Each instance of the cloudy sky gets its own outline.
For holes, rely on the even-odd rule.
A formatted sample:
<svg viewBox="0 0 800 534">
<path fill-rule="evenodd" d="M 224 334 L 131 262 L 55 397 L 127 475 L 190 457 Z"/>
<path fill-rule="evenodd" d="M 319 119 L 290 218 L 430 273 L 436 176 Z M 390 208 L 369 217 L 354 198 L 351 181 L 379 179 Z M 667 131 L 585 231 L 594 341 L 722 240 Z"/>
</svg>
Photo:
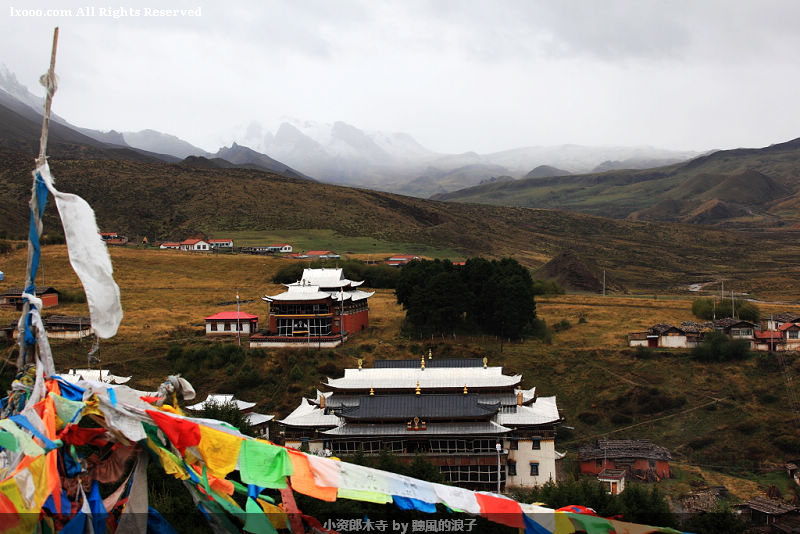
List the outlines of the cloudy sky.
<svg viewBox="0 0 800 534">
<path fill-rule="evenodd" d="M 99 129 L 136 130 L 150 128 L 176 135 L 213 152 L 255 121 L 271 129 L 286 117 L 321 122 L 344 121 L 362 129 L 409 133 L 427 148 L 442 152 L 489 152 L 527 145 L 650 145 L 663 148 L 704 150 L 714 148 L 759 147 L 800 137 L 800 2 L 760 0 L 482 0 L 275 0 L 214 2 L 165 0 L 119 2 L 0 0 L 0 61 L 34 92 L 43 95 L 37 79 L 47 68 L 53 26 L 60 26 L 57 72 L 61 79 L 53 110 L 77 125 Z M 189 9 L 199 16 L 166 16 L 156 10 Z M 52 9 L 72 11 L 54 15 Z"/>
</svg>

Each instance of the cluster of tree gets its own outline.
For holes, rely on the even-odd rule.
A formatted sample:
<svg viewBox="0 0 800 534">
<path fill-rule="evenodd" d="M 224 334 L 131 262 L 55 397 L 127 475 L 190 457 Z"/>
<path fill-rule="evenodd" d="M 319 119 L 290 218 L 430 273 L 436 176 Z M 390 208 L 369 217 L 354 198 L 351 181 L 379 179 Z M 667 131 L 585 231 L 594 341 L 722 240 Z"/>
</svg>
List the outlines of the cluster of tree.
<svg viewBox="0 0 800 534">
<path fill-rule="evenodd" d="M 723 333 L 718 331 L 713 331 L 705 334 L 702 343 L 692 349 L 691 354 L 692 358 L 704 362 L 720 362 L 746 359 L 750 354 L 750 345 L 749 341 L 742 339 L 732 339 Z"/>
<path fill-rule="evenodd" d="M 405 308 L 408 327 L 413 331 L 421 334 L 452 333 L 459 331 L 481 332 L 502 337 L 519 338 L 536 333 L 541 327 L 536 318 L 533 281 L 528 270 L 513 259 L 489 260 L 482 258 L 471 258 L 462 266 L 454 266 L 449 260 L 415 260 L 402 267 L 396 288 L 397 302 Z"/>
<path fill-rule="evenodd" d="M 356 281 L 364 281 L 365 287 L 376 288 L 394 289 L 401 270 L 385 264 L 370 265 L 357 260 L 337 260 L 336 266 L 342 268 L 345 278 Z M 308 268 L 316 268 L 331 267 L 330 263 L 318 260 L 308 264 L 304 262 L 298 262 L 287 265 L 279 269 L 272 279 L 273 283 L 289 284 L 301 280 L 303 269 Z"/>
<path fill-rule="evenodd" d="M 699 298 L 694 300 L 692 306 L 692 313 L 698 318 L 705 320 L 711 320 L 715 318 L 736 317 L 742 320 L 753 322 L 758 322 L 760 319 L 760 309 L 756 304 L 744 300 L 734 301 L 730 299 L 723 299 L 719 300 L 713 298 Z"/>
</svg>

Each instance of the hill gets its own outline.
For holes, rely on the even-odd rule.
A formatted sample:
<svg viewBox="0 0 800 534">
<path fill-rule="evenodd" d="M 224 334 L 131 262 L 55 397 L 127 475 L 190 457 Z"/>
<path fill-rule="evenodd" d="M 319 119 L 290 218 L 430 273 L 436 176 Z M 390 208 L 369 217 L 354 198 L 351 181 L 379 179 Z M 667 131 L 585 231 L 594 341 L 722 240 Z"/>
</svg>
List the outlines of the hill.
<svg viewBox="0 0 800 534">
<path fill-rule="evenodd" d="M 566 249 L 579 250 L 585 264 L 607 272 L 608 282 L 629 289 L 641 287 L 670 289 L 723 276 L 741 281 L 749 291 L 772 291 L 780 281 L 792 278 L 799 270 L 797 236 L 791 231 L 769 233 L 755 241 L 734 232 L 703 229 L 690 226 L 604 218 L 552 210 L 439 202 L 387 193 L 329 185 L 243 168 L 204 167 L 148 161 L 52 158 L 51 167 L 60 189 L 81 195 L 95 208 L 100 227 L 134 236 L 147 236 L 149 241 L 181 238 L 198 232 L 327 229 L 345 236 L 369 237 L 392 242 L 416 243 L 460 251 L 463 255 L 512 256 L 530 268 L 539 267 Z M 30 187 L 31 158 L 24 153 L 0 148 L 0 184 L 6 200 L 0 204 L 0 232 L 23 239 L 28 227 L 27 199 Z M 46 233 L 59 233 L 60 227 L 51 208 L 46 214 Z"/>
<path fill-rule="evenodd" d="M 700 217 L 705 223 L 738 227 L 772 227 L 791 226 L 800 221 L 800 214 L 790 208 L 800 196 L 800 139 L 760 149 L 742 149 L 719 151 L 682 163 L 644 170 L 629 169 L 562 177 L 527 179 L 512 182 L 490 183 L 433 197 L 440 200 L 475 203 L 561 209 L 620 218 L 630 217 L 671 222 L 694 222 L 698 220 L 696 210 L 705 203 L 726 208 L 708 217 Z"/>
</svg>

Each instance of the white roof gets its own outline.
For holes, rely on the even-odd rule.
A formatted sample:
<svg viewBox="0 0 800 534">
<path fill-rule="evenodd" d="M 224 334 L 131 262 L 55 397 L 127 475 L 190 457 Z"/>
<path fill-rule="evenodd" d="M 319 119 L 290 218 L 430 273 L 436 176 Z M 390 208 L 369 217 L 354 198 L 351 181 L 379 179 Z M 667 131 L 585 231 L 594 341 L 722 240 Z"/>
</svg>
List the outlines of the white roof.
<svg viewBox="0 0 800 534">
<path fill-rule="evenodd" d="M 298 407 L 284 419 L 278 422 L 292 426 L 338 426 L 341 422 L 339 417 L 333 414 L 325 414 L 324 410 L 313 405 L 304 397 Z"/>
<path fill-rule="evenodd" d="M 499 413 L 496 419 L 499 424 L 504 425 L 536 425 L 556 422 L 560 419 L 555 396 L 537 398 L 535 402 L 528 406 L 517 406 L 516 413 Z"/>
<path fill-rule="evenodd" d="M 266 301 L 281 301 L 304 300 L 320 300 L 330 298 L 330 293 L 321 291 L 318 285 L 289 285 L 287 291 L 274 296 L 265 296 L 261 298 Z"/>
<path fill-rule="evenodd" d="M 57 375 L 69 382 L 74 384 L 83 379 L 82 380 L 106 383 L 121 384 L 127 383 L 131 378 L 130 376 L 126 377 L 123 377 L 111 374 L 107 369 L 71 369 L 66 373 Z"/>
<path fill-rule="evenodd" d="M 235 399 L 233 394 L 211 394 L 202 402 L 186 407 L 192 410 L 203 410 L 206 406 L 206 404 L 213 404 L 222 405 L 235 402 L 239 410 L 245 410 L 254 407 L 257 403 L 242 401 Z"/>
<path fill-rule="evenodd" d="M 374 295 L 374 292 L 366 292 L 359 290 L 351 290 L 347 291 L 343 291 L 341 294 L 341 300 L 345 301 L 347 300 L 358 301 L 366 299 Z M 330 292 L 329 294 L 333 300 L 338 301 L 340 300 L 340 292 Z"/>
<path fill-rule="evenodd" d="M 274 418 L 274 415 L 268 415 L 256 413 L 249 413 L 244 417 L 250 425 L 256 426 L 262 424 L 271 420 Z"/>
<path fill-rule="evenodd" d="M 327 288 L 334 287 L 343 287 L 348 285 L 355 287 L 362 284 L 364 281 L 353 281 L 345 278 L 341 268 L 334 268 L 330 269 L 323 268 L 319 269 L 304 269 L 302 277 L 300 281 L 287 285 L 314 285 Z"/>
<path fill-rule="evenodd" d="M 472 368 L 428 368 L 424 370 L 417 368 L 383 368 L 345 369 L 345 375 L 341 378 L 328 378 L 327 385 L 333 388 L 342 389 L 415 389 L 418 381 L 423 394 L 427 388 L 463 388 L 466 384 L 467 388 L 484 387 L 507 387 L 519 384 L 522 378 L 520 374 L 511 376 L 502 374 L 502 367 Z"/>
</svg>

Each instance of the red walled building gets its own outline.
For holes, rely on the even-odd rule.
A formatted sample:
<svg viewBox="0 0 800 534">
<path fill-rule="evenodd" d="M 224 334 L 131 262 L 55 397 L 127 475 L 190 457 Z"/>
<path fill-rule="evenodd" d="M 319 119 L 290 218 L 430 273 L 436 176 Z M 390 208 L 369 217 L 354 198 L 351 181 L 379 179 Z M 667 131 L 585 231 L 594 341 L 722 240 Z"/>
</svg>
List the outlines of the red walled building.
<svg viewBox="0 0 800 534">
<path fill-rule="evenodd" d="M 578 456 L 581 474 L 590 475 L 597 475 L 605 469 L 622 469 L 632 478 L 640 478 L 646 480 L 658 480 L 671 477 L 669 463 L 672 457 L 667 449 L 656 445 L 645 439 L 637 440 L 598 440 L 594 446 L 579 447 Z"/>
<path fill-rule="evenodd" d="M 261 297 L 269 303 L 268 324 L 268 332 L 251 337 L 251 347 L 290 346 L 300 343 L 308 343 L 324 346 L 335 346 L 342 343 L 349 335 L 365 329 L 369 324 L 368 298 L 375 294 L 357 289 L 362 283 L 344 278 L 342 268 L 324 269 L 305 269 L 300 281 L 287 285 L 287 291 L 273 296 Z"/>
</svg>

